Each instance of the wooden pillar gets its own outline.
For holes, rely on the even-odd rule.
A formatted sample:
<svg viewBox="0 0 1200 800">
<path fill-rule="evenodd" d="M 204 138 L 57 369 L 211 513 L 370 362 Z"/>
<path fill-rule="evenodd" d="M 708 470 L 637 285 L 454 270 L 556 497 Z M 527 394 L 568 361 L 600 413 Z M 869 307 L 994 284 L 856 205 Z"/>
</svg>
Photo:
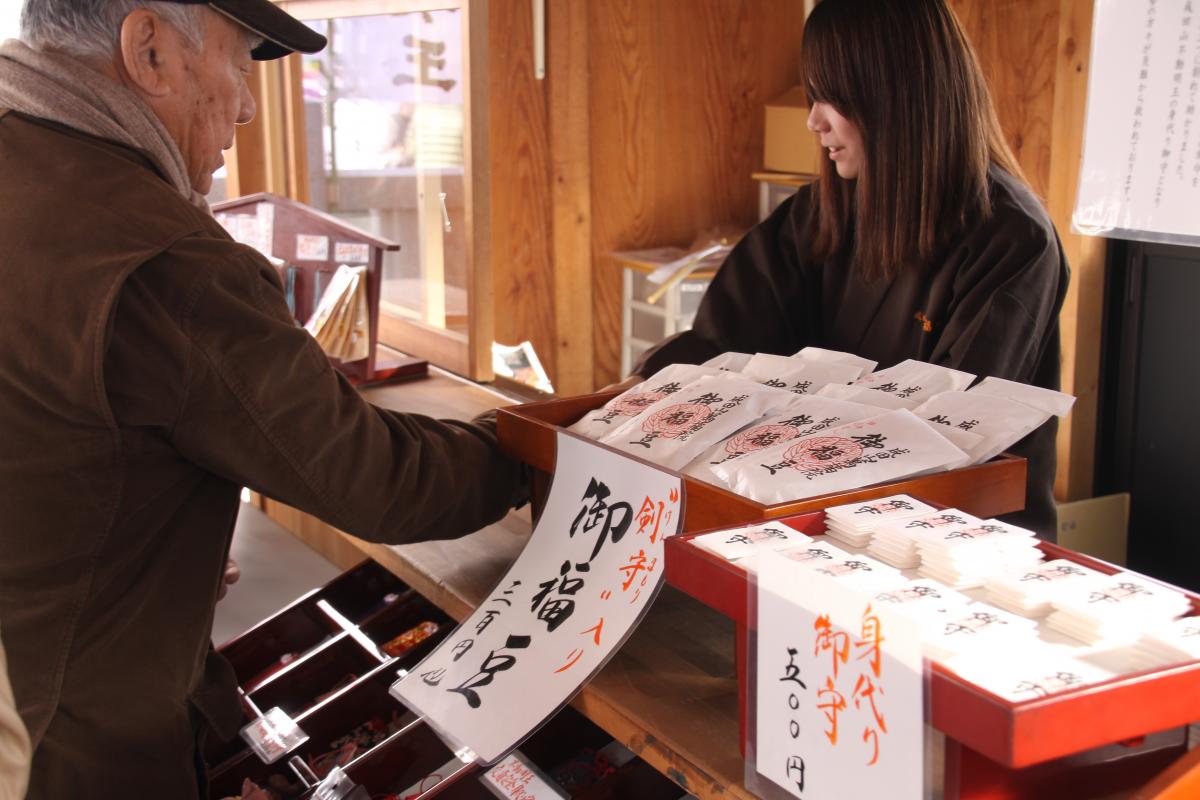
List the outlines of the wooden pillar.
<svg viewBox="0 0 1200 800">
<path fill-rule="evenodd" d="M 549 109 L 554 288 L 554 383 L 557 394 L 568 397 L 593 390 L 593 340 L 590 110 L 589 105 L 589 14 L 587 0 L 566 0 L 549 8 Z"/>
<path fill-rule="evenodd" d="M 302 112 L 302 99 L 291 100 L 290 84 L 299 85 L 299 72 L 288 63 L 300 57 L 293 55 L 285 59 L 263 62 L 255 62 L 249 84 L 258 109 L 254 119 L 250 123 L 238 127 L 235 134 L 235 146 L 226 154 L 228 178 L 228 196 L 232 198 L 263 191 L 300 199 L 295 162 L 305 163 L 303 118 L 299 119 L 298 138 L 288 138 L 297 134 L 296 124 L 286 110 L 294 104 Z M 307 192 L 306 164 L 303 184 Z"/>
<path fill-rule="evenodd" d="M 1059 466 L 1055 489 L 1059 500 L 1072 500 L 1092 496 L 1095 462 L 1106 246 L 1105 240 L 1072 233 L 1070 223 L 1076 200 L 1082 155 L 1091 49 L 1093 0 L 1061 0 L 1056 65 L 1049 206 L 1073 272 L 1060 320 L 1063 346 L 1062 389 L 1078 398 L 1071 414 L 1059 428 L 1058 451 Z"/>
</svg>

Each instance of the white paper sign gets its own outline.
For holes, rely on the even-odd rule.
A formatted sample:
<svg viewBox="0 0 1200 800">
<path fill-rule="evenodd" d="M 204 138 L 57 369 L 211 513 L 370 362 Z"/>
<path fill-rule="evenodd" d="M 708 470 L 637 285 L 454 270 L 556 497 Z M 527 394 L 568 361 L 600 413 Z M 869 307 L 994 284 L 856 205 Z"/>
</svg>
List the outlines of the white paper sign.
<svg viewBox="0 0 1200 800">
<path fill-rule="evenodd" d="M 329 254 L 329 240 L 326 236 L 299 234 L 296 237 L 296 260 L 327 261 Z"/>
<path fill-rule="evenodd" d="M 540 771 L 517 751 L 506 757 L 497 765 L 483 774 L 480 780 L 493 794 L 506 800 L 560 800 L 568 796 L 549 782 Z"/>
<path fill-rule="evenodd" d="M 771 552 L 758 557 L 758 621 L 756 692 L 756 771 L 794 796 L 810 800 L 850 800 L 860 798 L 919 799 L 924 797 L 924 681 L 919 632 L 913 621 L 895 614 L 868 594 L 851 590 Z"/>
<path fill-rule="evenodd" d="M 1097 0 L 1095 5 L 1085 141 L 1074 226 L 1086 233 L 1155 241 L 1176 240 L 1195 242 L 1200 232 L 1200 130 L 1200 9 L 1190 0 Z"/>
<path fill-rule="evenodd" d="M 393 694 L 454 742 L 471 748 L 483 762 L 494 763 L 560 709 L 605 662 L 635 628 L 662 583 L 665 538 L 676 533 L 682 519 L 682 486 L 679 478 L 562 431 L 557 437 L 557 466 L 549 497 L 529 542 L 510 570 L 470 617 L 429 656 L 391 688 Z"/>
<path fill-rule="evenodd" d="M 334 249 L 334 261 L 340 264 L 367 264 L 370 260 L 370 246 L 365 243 L 336 242 Z"/>
</svg>

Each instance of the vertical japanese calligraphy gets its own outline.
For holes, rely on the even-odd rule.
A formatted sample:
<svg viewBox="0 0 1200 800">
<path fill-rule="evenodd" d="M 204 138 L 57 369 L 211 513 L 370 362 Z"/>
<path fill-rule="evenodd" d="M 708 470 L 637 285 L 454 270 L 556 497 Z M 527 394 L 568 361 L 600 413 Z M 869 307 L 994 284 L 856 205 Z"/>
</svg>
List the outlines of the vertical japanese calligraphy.
<svg viewBox="0 0 1200 800">
<path fill-rule="evenodd" d="M 912 621 L 880 606 L 872 594 L 851 590 L 831 579 L 808 572 L 797 574 L 803 567 L 774 553 L 760 555 L 758 574 L 758 620 L 756 683 L 756 772 L 794 797 L 820 800 L 865 797 L 884 797 L 906 800 L 923 798 L 923 726 L 925 679 L 923 675 L 919 634 Z"/>
<path fill-rule="evenodd" d="M 1200 222 L 1192 210 L 1200 199 L 1200 136 L 1197 127 L 1197 97 L 1200 92 L 1200 21 L 1195 0 L 1097 0 L 1095 6 L 1084 157 L 1074 223 L 1085 232 L 1153 240 L 1200 236 Z"/>
<path fill-rule="evenodd" d="M 556 472 L 549 498 L 525 550 L 491 593 L 441 646 L 391 688 L 394 695 L 424 717 L 456 746 L 467 746 L 485 762 L 496 761 L 554 714 L 605 661 L 634 629 L 661 585 L 664 540 L 677 532 L 682 516 L 683 493 L 681 479 L 569 434 L 559 434 Z"/>
</svg>

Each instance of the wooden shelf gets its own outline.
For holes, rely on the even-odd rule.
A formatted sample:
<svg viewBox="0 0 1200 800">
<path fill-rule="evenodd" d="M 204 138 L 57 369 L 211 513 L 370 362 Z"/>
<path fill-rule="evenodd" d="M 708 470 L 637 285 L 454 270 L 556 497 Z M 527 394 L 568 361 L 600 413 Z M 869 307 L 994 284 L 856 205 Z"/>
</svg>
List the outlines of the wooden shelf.
<svg viewBox="0 0 1200 800">
<path fill-rule="evenodd" d="M 733 646 L 733 625 L 729 620 L 676 590 L 666 588 L 637 632 L 571 705 L 685 790 L 703 798 L 753 798 L 745 788 L 738 733 L 738 691 Z M 272 518 L 345 570 L 359 562 L 364 555 L 373 558 L 456 620 L 465 619 L 496 584 L 524 546 L 532 528 L 527 507 L 474 534 L 454 540 L 393 546 L 365 542 L 284 505 L 264 499 L 261 506 Z M 363 394 L 378 405 L 397 410 L 464 419 L 508 402 L 502 395 L 432 368 L 428 381 L 366 389 Z"/>
</svg>

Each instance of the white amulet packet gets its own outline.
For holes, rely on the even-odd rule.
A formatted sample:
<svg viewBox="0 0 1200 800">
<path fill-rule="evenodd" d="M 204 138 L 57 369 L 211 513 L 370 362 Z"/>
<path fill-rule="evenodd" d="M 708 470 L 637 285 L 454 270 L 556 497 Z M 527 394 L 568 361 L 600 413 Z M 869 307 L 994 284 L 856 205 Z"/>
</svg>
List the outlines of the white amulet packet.
<svg viewBox="0 0 1200 800">
<path fill-rule="evenodd" d="M 947 431 L 970 432 L 980 437 L 980 442 L 970 446 L 955 443 L 967 452 L 971 463 L 981 463 L 1004 451 L 1044 423 L 1049 417 L 1048 413 L 1005 397 L 969 392 L 943 392 L 927 400 L 914 410 L 918 416 Z"/>
<path fill-rule="evenodd" d="M 1070 394 L 994 377 L 986 377 L 977 385 L 968 390 L 972 395 L 988 395 L 1007 398 L 1059 417 L 1063 417 L 1071 410 L 1076 398 Z"/>
<path fill-rule="evenodd" d="M 883 393 L 873 391 L 865 387 L 854 384 L 845 385 L 841 384 L 828 384 L 814 393 L 818 396 L 850 402 L 888 410 L 911 409 L 915 404 L 906 399 Z"/>
<path fill-rule="evenodd" d="M 948 391 L 957 391 L 965 389 L 975 379 L 973 374 L 910 359 L 889 368 L 865 376 L 852 384 L 905 402 L 907 408 L 913 408 L 934 395 Z"/>
<path fill-rule="evenodd" d="M 711 471 L 714 467 L 751 454 L 779 443 L 814 434 L 840 425 L 878 415 L 881 410 L 859 404 L 812 396 L 799 396 L 779 413 L 763 418 L 708 449 L 687 466 L 685 473 L 709 482 L 721 482 L 721 478 Z"/>
<path fill-rule="evenodd" d="M 715 466 L 713 471 L 736 492 L 761 503 L 773 504 L 862 487 L 936 469 L 961 460 L 965 455 L 909 411 L 897 410 L 759 451 L 755 456 Z"/>
<path fill-rule="evenodd" d="M 810 361 L 844 364 L 849 364 L 857 367 L 861 370 L 860 375 L 868 374 L 876 367 L 877 362 L 854 354 L 810 346 L 802 349 L 796 353 L 794 357 Z"/>
<path fill-rule="evenodd" d="M 660 400 L 600 439 L 602 443 L 669 469 L 680 469 L 702 451 L 768 412 L 790 403 L 793 399 L 792 394 L 755 383 L 733 373 L 703 377 L 679 392 Z"/>
<path fill-rule="evenodd" d="M 845 384 L 860 377 L 862 370 L 855 365 L 813 361 L 770 354 L 759 353 L 753 356 L 741 370 L 743 375 L 766 385 L 803 395 L 812 394 L 828 384 Z"/>
<path fill-rule="evenodd" d="M 740 373 L 751 358 L 751 354 L 736 352 L 726 352 L 701 363 L 702 366 L 729 372 Z"/>
<path fill-rule="evenodd" d="M 614 430 L 630 418 L 635 416 L 654 403 L 676 392 L 703 376 L 719 374 L 718 370 L 690 364 L 672 364 L 659 371 L 655 375 L 614 398 L 600 408 L 588 412 L 567 429 L 588 438 L 599 439 L 607 432 Z"/>
<path fill-rule="evenodd" d="M 732 561 L 767 550 L 778 550 L 794 548 L 812 542 L 812 538 L 781 523 L 766 523 L 746 527 L 714 532 L 696 537 L 689 541 L 694 544 L 726 559 Z"/>
</svg>

